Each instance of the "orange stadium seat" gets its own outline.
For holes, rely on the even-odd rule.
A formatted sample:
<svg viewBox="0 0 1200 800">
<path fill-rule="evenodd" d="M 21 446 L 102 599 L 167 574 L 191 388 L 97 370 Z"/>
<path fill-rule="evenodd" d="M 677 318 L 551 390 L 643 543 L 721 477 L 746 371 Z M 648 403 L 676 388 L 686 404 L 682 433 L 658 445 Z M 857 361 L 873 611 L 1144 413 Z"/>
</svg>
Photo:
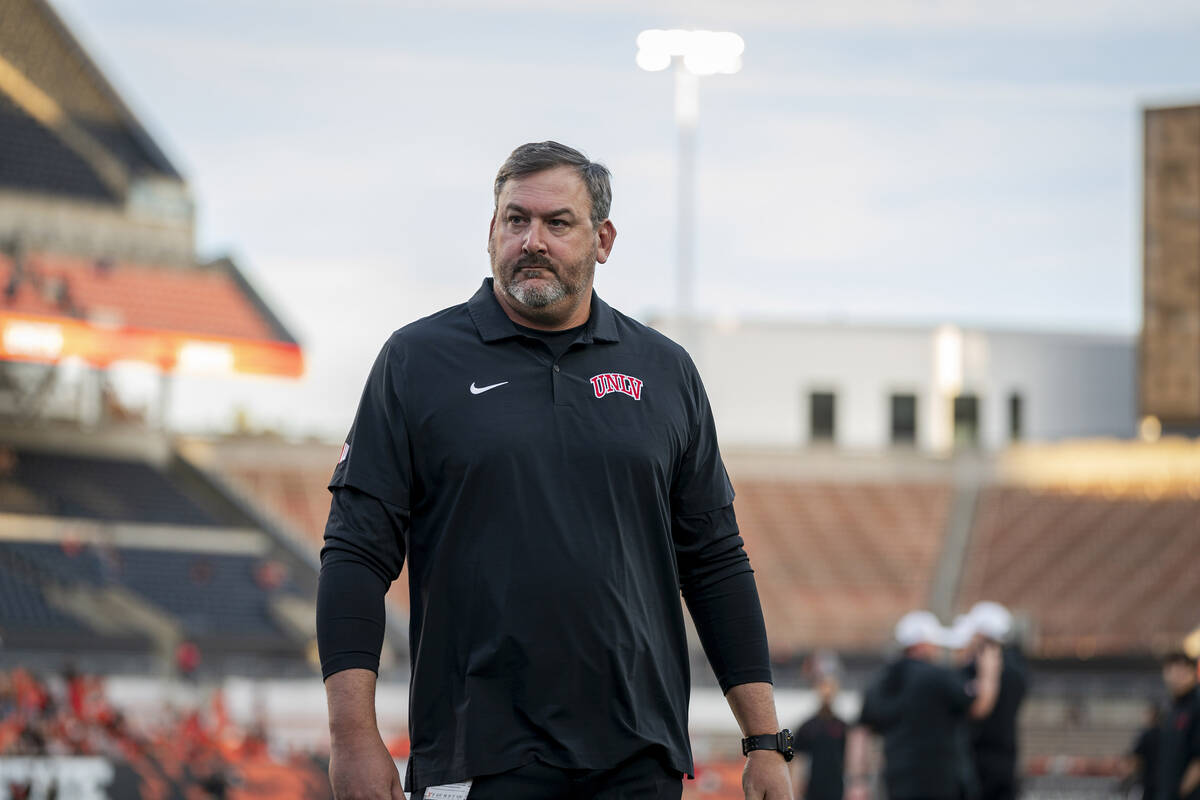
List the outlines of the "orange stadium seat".
<svg viewBox="0 0 1200 800">
<path fill-rule="evenodd" d="M 1200 606 L 1200 582 L 1196 581 L 1196 554 L 1200 539 L 1200 499 L 1186 496 L 1158 498 L 1117 497 L 996 486 L 982 491 L 957 603 L 964 608 L 981 599 L 1000 601 L 1031 622 L 1034 653 L 1047 657 L 1083 657 L 1164 650 L 1195 627 Z"/>
<path fill-rule="evenodd" d="M 887 641 L 898 614 L 926 604 L 932 575 L 943 543 L 951 495 L 950 486 L 931 484 L 830 483 L 735 480 L 739 524 L 757 579 L 773 649 L 781 656 L 820 646 L 871 652 Z"/>
<path fill-rule="evenodd" d="M 14 312 L 48 316 L 81 316 L 109 324 L 154 330 L 168 330 L 258 340 L 276 339 L 276 334 L 228 273 L 214 269 L 176 269 L 121 262 L 109 264 L 71 256 L 32 254 L 26 258 L 25 278 L 10 285 L 13 272 L 12 260 L 0 255 L 0 285 L 7 288 L 0 300 L 0 308 Z"/>
</svg>

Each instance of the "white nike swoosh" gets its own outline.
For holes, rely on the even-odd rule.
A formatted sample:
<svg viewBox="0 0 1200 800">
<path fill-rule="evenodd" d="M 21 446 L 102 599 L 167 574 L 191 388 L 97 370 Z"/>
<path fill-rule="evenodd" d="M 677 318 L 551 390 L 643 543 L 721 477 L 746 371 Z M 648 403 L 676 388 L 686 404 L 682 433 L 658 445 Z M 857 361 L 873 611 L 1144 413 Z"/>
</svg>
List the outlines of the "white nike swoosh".
<svg viewBox="0 0 1200 800">
<path fill-rule="evenodd" d="M 500 386 L 506 385 L 508 381 L 502 382 L 483 387 L 476 387 L 473 381 L 470 387 L 470 392 L 474 395 L 478 395 Z"/>
</svg>

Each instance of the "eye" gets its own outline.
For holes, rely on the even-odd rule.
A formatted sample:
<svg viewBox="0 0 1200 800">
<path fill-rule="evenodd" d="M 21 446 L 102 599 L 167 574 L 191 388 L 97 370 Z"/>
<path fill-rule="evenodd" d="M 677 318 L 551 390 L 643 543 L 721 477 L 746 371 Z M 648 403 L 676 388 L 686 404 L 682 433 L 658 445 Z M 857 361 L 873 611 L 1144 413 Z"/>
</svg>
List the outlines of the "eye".
<svg viewBox="0 0 1200 800">
<path fill-rule="evenodd" d="M 568 227 L 568 223 L 562 219 L 552 219 L 548 224 L 551 228 L 564 229 Z"/>
<path fill-rule="evenodd" d="M 519 225 L 525 222 L 526 218 L 522 216 L 518 215 L 509 215 L 508 220 L 509 224 L 514 225 Z"/>
</svg>

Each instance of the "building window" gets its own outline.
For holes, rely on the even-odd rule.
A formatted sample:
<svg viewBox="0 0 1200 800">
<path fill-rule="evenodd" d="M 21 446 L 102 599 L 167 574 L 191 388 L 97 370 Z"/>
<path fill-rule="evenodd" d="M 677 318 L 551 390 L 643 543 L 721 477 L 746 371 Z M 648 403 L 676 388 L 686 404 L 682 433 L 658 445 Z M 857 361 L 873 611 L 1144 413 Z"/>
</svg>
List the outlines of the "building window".
<svg viewBox="0 0 1200 800">
<path fill-rule="evenodd" d="M 975 447 L 979 442 L 979 401 L 976 395 L 960 395 L 954 398 L 953 407 L 954 431 L 954 441 L 956 446 Z"/>
<path fill-rule="evenodd" d="M 1024 436 L 1024 425 L 1023 398 L 1019 393 L 1014 392 L 1009 395 L 1008 401 L 1009 419 L 1009 427 L 1010 441 L 1015 442 L 1023 441 Z"/>
<path fill-rule="evenodd" d="M 891 440 L 893 445 L 914 445 L 916 440 L 916 407 L 917 403 L 915 394 L 892 394 L 891 399 Z"/>
<path fill-rule="evenodd" d="M 835 395 L 831 392 L 812 392 L 809 399 L 810 435 L 810 440 L 814 442 L 832 442 L 835 437 Z"/>
</svg>

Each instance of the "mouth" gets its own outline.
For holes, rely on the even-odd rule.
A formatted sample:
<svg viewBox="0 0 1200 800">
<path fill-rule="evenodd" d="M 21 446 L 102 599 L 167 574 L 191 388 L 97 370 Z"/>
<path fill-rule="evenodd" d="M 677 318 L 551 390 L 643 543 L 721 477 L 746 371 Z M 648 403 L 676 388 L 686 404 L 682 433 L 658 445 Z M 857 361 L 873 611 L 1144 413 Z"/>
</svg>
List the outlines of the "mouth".
<svg viewBox="0 0 1200 800">
<path fill-rule="evenodd" d="M 544 266 L 539 266 L 532 265 L 528 266 L 519 266 L 514 269 L 514 278 L 527 279 L 546 279 L 554 275 L 553 271 Z"/>
</svg>

